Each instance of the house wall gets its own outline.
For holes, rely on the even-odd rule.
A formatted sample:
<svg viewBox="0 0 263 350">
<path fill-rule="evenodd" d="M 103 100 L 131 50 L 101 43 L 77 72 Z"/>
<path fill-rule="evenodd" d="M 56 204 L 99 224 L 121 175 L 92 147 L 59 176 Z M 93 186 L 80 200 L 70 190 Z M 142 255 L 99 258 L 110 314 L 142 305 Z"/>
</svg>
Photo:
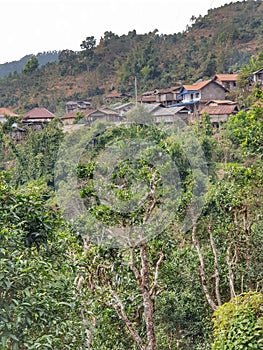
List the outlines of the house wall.
<svg viewBox="0 0 263 350">
<path fill-rule="evenodd" d="M 261 86 L 263 83 L 263 71 L 261 72 L 260 72 L 254 75 L 254 80 L 255 82 L 260 84 Z"/>
<path fill-rule="evenodd" d="M 211 83 L 207 85 L 204 87 L 203 88 L 201 92 L 201 99 L 204 100 L 224 100 L 225 98 L 225 91 L 221 86 L 216 83 L 211 82 Z"/>
<path fill-rule="evenodd" d="M 187 123 L 189 122 L 189 113 L 176 113 L 172 115 L 161 115 L 155 116 L 155 121 L 157 124 L 161 123 L 168 124 L 172 124 L 176 122 L 176 121 L 180 119 Z"/>
<path fill-rule="evenodd" d="M 201 95 L 200 92 L 192 92 L 194 93 L 184 94 L 183 97 L 183 102 L 197 101 L 199 100 Z"/>
<path fill-rule="evenodd" d="M 228 121 L 229 117 L 229 115 L 210 115 L 211 121 L 211 123 L 217 123 L 224 122 Z"/>
</svg>

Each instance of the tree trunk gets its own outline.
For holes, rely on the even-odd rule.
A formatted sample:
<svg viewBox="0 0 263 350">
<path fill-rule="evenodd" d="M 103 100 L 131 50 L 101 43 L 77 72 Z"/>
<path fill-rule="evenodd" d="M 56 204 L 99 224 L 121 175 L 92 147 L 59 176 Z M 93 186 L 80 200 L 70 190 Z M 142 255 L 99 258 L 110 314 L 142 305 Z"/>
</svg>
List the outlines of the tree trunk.
<svg viewBox="0 0 263 350">
<path fill-rule="evenodd" d="M 150 275 L 148 257 L 146 242 L 142 242 L 140 246 L 141 266 L 141 275 L 142 281 L 141 285 L 142 289 L 142 294 L 144 311 L 144 315 L 146 327 L 146 334 L 147 340 L 145 350 L 156 350 L 156 340 L 154 322 L 154 303 L 150 293 L 151 288 L 150 283 Z"/>
</svg>

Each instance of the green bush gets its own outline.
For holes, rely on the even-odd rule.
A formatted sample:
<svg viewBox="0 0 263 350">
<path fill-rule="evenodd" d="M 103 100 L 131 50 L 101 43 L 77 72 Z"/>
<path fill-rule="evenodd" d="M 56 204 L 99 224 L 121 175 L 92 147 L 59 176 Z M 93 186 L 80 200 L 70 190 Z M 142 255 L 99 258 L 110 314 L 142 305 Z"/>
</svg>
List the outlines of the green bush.
<svg viewBox="0 0 263 350">
<path fill-rule="evenodd" d="M 212 350 L 229 350 L 233 349 L 238 350 L 245 350 L 249 349 L 254 350 L 260 350 L 263 346 L 263 297 L 262 293 L 251 292 L 242 294 L 221 306 L 214 312 L 213 320 L 214 326 L 214 342 L 212 346 Z"/>
</svg>

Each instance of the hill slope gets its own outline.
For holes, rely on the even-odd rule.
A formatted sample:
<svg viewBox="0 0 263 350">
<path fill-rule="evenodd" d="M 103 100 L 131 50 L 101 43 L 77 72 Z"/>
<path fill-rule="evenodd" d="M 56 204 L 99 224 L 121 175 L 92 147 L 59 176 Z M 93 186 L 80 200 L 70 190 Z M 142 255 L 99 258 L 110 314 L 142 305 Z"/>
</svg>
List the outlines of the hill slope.
<svg viewBox="0 0 263 350">
<path fill-rule="evenodd" d="M 119 36 L 111 32 L 106 32 L 100 42 L 96 45 L 93 37 L 87 37 L 80 46 L 84 49 L 78 52 L 68 50 L 60 51 L 58 61 L 43 66 L 29 74 L 15 74 L 0 80 L 0 106 L 16 108 L 18 112 L 37 106 L 45 107 L 59 114 L 64 112 L 64 102 L 71 99 L 81 99 L 92 98 L 94 105 L 102 103 L 104 94 L 114 89 L 134 92 L 134 77 L 137 77 L 139 92 L 154 88 L 159 88 L 176 85 L 180 82 L 190 83 L 198 79 L 210 77 L 217 73 L 225 73 L 238 70 L 251 56 L 263 50 L 263 4 L 261 0 L 248 0 L 227 5 L 208 11 L 207 16 L 191 17 L 191 24 L 184 32 L 168 35 L 159 35 L 158 30 L 145 34 L 138 34 L 134 30 L 125 35 Z"/>
<path fill-rule="evenodd" d="M 23 68 L 27 62 L 27 61 L 34 55 L 30 54 L 25 56 L 19 60 L 10 62 L 7 62 L 3 64 L 0 64 L 0 78 L 16 72 L 21 73 Z M 36 57 L 39 63 L 39 67 L 51 62 L 55 62 L 58 60 L 59 52 L 57 51 L 49 51 L 51 52 L 47 52 L 37 53 Z"/>
</svg>

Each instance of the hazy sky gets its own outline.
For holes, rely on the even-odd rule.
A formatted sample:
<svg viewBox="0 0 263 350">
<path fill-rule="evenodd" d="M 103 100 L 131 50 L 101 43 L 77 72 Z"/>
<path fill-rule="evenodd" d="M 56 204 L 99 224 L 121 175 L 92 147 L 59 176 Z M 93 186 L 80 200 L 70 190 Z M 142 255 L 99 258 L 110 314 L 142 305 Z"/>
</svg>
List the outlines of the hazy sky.
<svg viewBox="0 0 263 350">
<path fill-rule="evenodd" d="M 161 34 L 171 34 L 183 31 L 190 22 L 191 16 L 205 15 L 209 8 L 214 8 L 232 2 L 227 0 L 0 0 L 0 34 L 1 38 L 0 63 L 8 62 L 19 59 L 28 54 L 36 54 L 44 51 L 68 49 L 75 50 L 80 50 L 80 43 L 88 36 L 94 36 L 98 41 L 105 31 L 111 31 L 119 35 L 125 34 L 134 29 L 139 33 L 147 33 L 157 28 Z"/>
</svg>

